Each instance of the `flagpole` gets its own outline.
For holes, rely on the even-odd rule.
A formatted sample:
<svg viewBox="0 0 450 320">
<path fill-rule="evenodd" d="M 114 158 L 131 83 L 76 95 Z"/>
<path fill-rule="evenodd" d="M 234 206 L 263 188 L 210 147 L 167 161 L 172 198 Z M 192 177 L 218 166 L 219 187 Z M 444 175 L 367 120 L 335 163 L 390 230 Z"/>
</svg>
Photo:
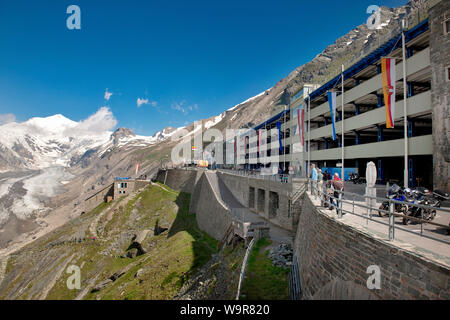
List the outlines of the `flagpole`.
<svg viewBox="0 0 450 320">
<path fill-rule="evenodd" d="M 288 127 L 286 123 L 286 114 L 287 106 L 285 106 L 284 109 L 285 113 L 284 114 L 284 121 L 285 129 L 284 133 L 285 145 L 286 147 L 286 131 Z M 286 151 L 283 146 L 284 159 L 284 163 L 283 170 L 286 171 Z"/>
<path fill-rule="evenodd" d="M 342 63 L 342 74 L 341 72 L 342 80 L 342 90 L 341 94 L 342 100 L 342 104 L 341 106 L 342 110 L 341 123 L 342 133 L 341 140 L 342 138 L 341 147 L 341 161 L 342 165 L 341 170 L 341 177 L 342 181 L 345 181 L 344 176 L 344 90 L 344 66 Z"/>
<path fill-rule="evenodd" d="M 309 174 L 309 168 L 311 160 L 310 157 L 310 147 L 311 149 L 310 142 L 310 94 L 308 91 L 308 164 L 306 167 L 307 177 Z"/>
<path fill-rule="evenodd" d="M 409 184 L 408 181 L 409 180 L 408 173 L 408 142 L 407 127 L 408 123 L 407 114 L 407 90 L 406 67 L 406 52 L 405 35 L 404 31 L 405 25 L 405 18 L 402 21 L 402 47 L 403 69 L 403 85 L 404 107 L 404 187 L 407 188 Z M 395 117 L 395 115 L 392 116 Z"/>
</svg>

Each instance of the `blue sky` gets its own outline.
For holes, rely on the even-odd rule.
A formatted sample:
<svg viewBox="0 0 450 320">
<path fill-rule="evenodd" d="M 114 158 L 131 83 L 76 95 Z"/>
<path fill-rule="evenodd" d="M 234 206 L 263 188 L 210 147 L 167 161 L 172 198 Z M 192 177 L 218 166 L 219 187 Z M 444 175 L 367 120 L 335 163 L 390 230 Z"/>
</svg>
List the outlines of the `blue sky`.
<svg viewBox="0 0 450 320">
<path fill-rule="evenodd" d="M 150 135 L 167 126 L 182 126 L 195 120 L 211 117 L 271 87 L 297 67 L 311 60 L 327 46 L 356 26 L 367 21 L 366 7 L 373 4 L 394 7 L 405 4 L 407 0 L 309 1 L 292 0 L 266 1 L 208 1 L 70 0 L 0 0 L 0 115 L 13 114 L 18 121 L 24 121 L 31 117 L 61 114 L 75 121 L 85 119 L 103 106 L 108 105 L 118 121 L 118 126 L 132 128 L 139 134 Z M 66 26 L 67 6 L 77 4 L 81 10 L 81 30 L 68 30 Z M 113 93 L 107 102 L 104 97 L 106 88 Z M 137 98 L 150 102 L 137 107 Z"/>
</svg>

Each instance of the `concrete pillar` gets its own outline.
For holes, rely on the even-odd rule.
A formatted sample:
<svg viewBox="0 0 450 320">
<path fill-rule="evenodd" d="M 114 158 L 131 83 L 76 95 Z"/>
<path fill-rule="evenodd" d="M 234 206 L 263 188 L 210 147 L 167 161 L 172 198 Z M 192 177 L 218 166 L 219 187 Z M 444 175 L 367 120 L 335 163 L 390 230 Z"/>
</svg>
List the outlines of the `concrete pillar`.
<svg viewBox="0 0 450 320">
<path fill-rule="evenodd" d="M 383 127 L 379 125 L 377 125 L 378 133 L 378 142 L 384 141 L 383 140 Z"/>
<path fill-rule="evenodd" d="M 433 181 L 434 189 L 440 189 L 450 193 L 450 137 L 449 82 L 447 79 L 446 68 L 450 66 L 450 38 L 448 34 L 444 34 L 444 18 L 450 17 L 450 2 L 442 0 L 429 9 L 430 37 L 430 61 L 432 78 L 431 83 L 432 117 L 433 155 Z"/>
<path fill-rule="evenodd" d="M 415 122 L 414 120 L 408 119 L 408 137 L 414 137 L 414 129 L 415 125 L 414 127 Z"/>
<path fill-rule="evenodd" d="M 378 179 L 381 179 L 379 180 L 384 181 L 384 177 L 383 175 L 384 173 L 382 163 L 383 165 L 383 163 L 382 159 L 378 159 L 377 173 Z"/>
<path fill-rule="evenodd" d="M 383 96 L 382 94 L 376 94 L 377 96 L 377 107 L 379 108 L 383 107 L 384 103 Z"/>
<path fill-rule="evenodd" d="M 270 200 L 269 198 L 269 194 L 268 190 L 264 189 L 265 193 L 265 200 L 264 215 L 266 219 L 269 219 L 269 204 Z"/>
<path fill-rule="evenodd" d="M 411 82 L 407 82 L 407 88 L 408 86 L 407 94 L 408 98 L 414 96 L 415 92 L 414 94 L 414 84 Z"/>
</svg>

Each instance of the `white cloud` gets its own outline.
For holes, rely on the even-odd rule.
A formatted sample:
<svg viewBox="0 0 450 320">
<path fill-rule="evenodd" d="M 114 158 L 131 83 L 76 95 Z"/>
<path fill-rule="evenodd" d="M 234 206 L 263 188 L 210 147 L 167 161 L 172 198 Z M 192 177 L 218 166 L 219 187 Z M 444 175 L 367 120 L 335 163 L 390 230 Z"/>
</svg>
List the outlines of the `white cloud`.
<svg viewBox="0 0 450 320">
<path fill-rule="evenodd" d="M 8 123 L 15 122 L 16 120 L 16 118 L 14 114 L 0 114 L 0 126 Z"/>
<path fill-rule="evenodd" d="M 197 104 L 186 106 L 186 101 L 184 100 L 180 102 L 173 102 L 171 106 L 174 110 L 182 112 L 185 116 L 186 115 L 195 110 L 198 110 L 198 106 Z"/>
<path fill-rule="evenodd" d="M 108 101 L 113 94 L 112 92 L 108 92 L 108 88 L 107 87 L 104 95 L 104 99 Z"/>
<path fill-rule="evenodd" d="M 137 106 L 139 107 L 144 104 L 149 104 L 149 101 L 150 100 L 146 99 L 137 98 Z"/>
<path fill-rule="evenodd" d="M 106 131 L 110 131 L 114 129 L 117 125 L 117 121 L 110 109 L 106 106 L 99 109 L 96 113 L 90 116 L 86 119 L 81 121 L 74 127 L 66 130 L 65 134 L 70 135 L 78 135 L 97 134 L 101 134 Z"/>
<path fill-rule="evenodd" d="M 143 105 L 143 104 L 150 105 L 154 107 L 156 107 L 158 105 L 157 101 L 152 101 L 150 102 L 148 98 L 146 99 L 137 98 L 137 106 L 139 107 Z"/>
</svg>

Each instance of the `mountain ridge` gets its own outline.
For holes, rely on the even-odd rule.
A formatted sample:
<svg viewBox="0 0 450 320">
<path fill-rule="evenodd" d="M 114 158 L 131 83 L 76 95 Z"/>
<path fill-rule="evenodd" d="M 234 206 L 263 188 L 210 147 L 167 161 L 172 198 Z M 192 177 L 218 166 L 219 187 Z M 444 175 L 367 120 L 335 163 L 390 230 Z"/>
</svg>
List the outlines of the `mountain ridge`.
<svg viewBox="0 0 450 320">
<path fill-rule="evenodd" d="M 167 127 L 150 137 L 138 136 L 131 129 L 120 128 L 114 132 L 106 130 L 95 132 L 96 127 L 88 121 L 75 123 L 67 121 L 56 115 L 51 119 L 65 124 L 76 137 L 60 139 L 48 139 L 43 142 L 29 134 L 25 134 L 19 139 L 9 139 L 5 146 L 5 126 L 14 127 L 18 124 L 0 125 L 0 173 L 12 168 L 24 170 L 44 168 L 29 166 L 32 162 L 41 160 L 46 164 L 63 166 L 73 178 L 62 185 L 56 195 L 52 195 L 45 205 L 47 215 L 63 215 L 67 220 L 77 216 L 83 211 L 82 204 L 85 198 L 111 183 L 116 176 L 135 176 L 136 163 L 140 164 L 140 173 L 151 177 L 163 163 L 170 165 L 171 150 L 177 142 L 170 139 L 179 130 L 184 129 L 192 135 L 194 128 L 193 123 L 181 128 Z M 355 62 L 366 54 L 399 27 L 400 16 L 405 13 L 413 17 L 419 9 L 424 8 L 428 2 L 424 0 L 411 0 L 404 6 L 396 8 L 381 7 L 381 28 L 371 30 L 364 24 L 358 26 L 339 38 L 332 44 L 328 46 L 311 61 L 296 68 L 272 87 L 224 111 L 218 115 L 202 120 L 203 130 L 213 128 L 225 133 L 226 129 L 250 128 L 262 122 L 271 115 L 284 109 L 305 83 L 314 83 L 321 84 L 338 74 L 341 64 Z M 4 181 L 10 181 L 4 184 L 12 190 L 23 188 L 24 179 L 7 177 Z M 42 151 L 43 156 L 34 160 L 33 148 Z M 107 115 L 107 110 L 103 110 L 110 125 L 114 123 L 113 115 Z M 90 132 L 89 139 L 83 141 L 83 132 Z M 52 159 L 61 160 L 61 154 L 65 154 L 61 162 L 51 162 Z M 3 196 L 0 191 L 0 210 Z M 76 130 L 82 131 L 79 135 L 75 135 Z"/>
</svg>

